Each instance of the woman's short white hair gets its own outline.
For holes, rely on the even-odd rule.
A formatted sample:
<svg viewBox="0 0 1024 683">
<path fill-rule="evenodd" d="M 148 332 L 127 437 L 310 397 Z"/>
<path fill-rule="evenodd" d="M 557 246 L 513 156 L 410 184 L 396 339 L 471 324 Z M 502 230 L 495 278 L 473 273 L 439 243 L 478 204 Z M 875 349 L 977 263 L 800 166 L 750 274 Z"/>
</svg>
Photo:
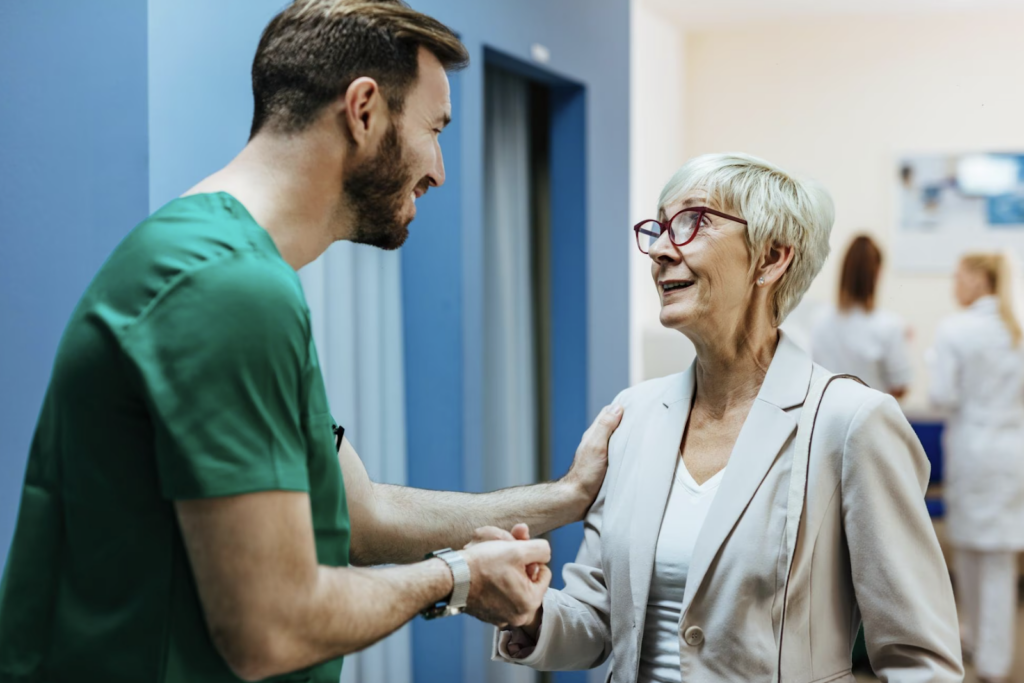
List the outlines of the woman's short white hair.
<svg viewBox="0 0 1024 683">
<path fill-rule="evenodd" d="M 777 244 L 794 247 L 794 257 L 787 271 L 778 282 L 773 294 L 773 322 L 778 327 L 799 302 L 822 267 L 830 251 L 829 239 L 834 220 L 834 205 L 828 192 L 818 183 L 797 177 L 766 161 L 746 153 L 704 154 L 689 160 L 675 173 L 662 190 L 658 205 L 659 220 L 666 220 L 665 209 L 694 191 L 704 193 L 711 207 L 736 215 L 748 221 L 746 235 L 753 268 L 757 258 L 769 244 Z"/>
</svg>

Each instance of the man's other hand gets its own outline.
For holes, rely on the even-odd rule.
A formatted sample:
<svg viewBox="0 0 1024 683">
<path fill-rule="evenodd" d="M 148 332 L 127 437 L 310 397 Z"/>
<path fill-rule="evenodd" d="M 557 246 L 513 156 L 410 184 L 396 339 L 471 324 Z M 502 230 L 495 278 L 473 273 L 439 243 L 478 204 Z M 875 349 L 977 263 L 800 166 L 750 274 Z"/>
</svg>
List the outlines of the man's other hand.
<svg viewBox="0 0 1024 683">
<path fill-rule="evenodd" d="M 604 408 L 583 435 L 572 465 L 564 480 L 579 489 L 587 502 L 587 509 L 597 496 L 604 479 L 608 462 L 608 449 L 610 438 L 620 423 L 623 413 L 621 406 L 611 405 Z"/>
<path fill-rule="evenodd" d="M 502 627 L 528 624 L 541 606 L 552 576 L 547 564 L 551 557 L 550 545 L 544 540 L 507 540 L 516 537 L 499 529 L 491 528 L 490 535 L 505 540 L 474 540 L 461 552 L 471 570 L 470 590 L 466 612 L 483 621 Z"/>
</svg>

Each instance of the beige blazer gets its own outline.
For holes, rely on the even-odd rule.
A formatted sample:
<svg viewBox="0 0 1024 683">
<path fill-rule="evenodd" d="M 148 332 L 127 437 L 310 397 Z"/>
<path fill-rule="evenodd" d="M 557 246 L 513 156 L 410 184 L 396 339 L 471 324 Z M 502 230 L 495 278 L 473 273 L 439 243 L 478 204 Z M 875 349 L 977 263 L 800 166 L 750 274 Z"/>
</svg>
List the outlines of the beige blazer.
<svg viewBox="0 0 1024 683">
<path fill-rule="evenodd" d="M 893 398 L 849 380 L 834 380 L 821 403 L 812 441 L 805 508 L 795 549 L 787 594 L 784 549 L 789 476 L 797 424 L 812 377 L 825 372 L 783 334 L 761 389 L 742 428 L 723 479 L 696 546 L 686 586 L 679 631 L 681 681 L 771 681 L 779 664 L 780 635 L 782 681 L 793 683 L 840 681 L 852 683 L 851 650 L 862 618 L 871 662 L 883 681 L 918 683 L 963 680 L 957 618 L 949 577 L 923 498 L 930 466 L 915 435 Z M 610 443 L 608 476 L 585 521 L 585 536 L 576 560 L 564 568 L 565 589 L 547 591 L 537 648 L 526 659 L 514 660 L 507 655 L 508 633 L 496 633 L 494 657 L 543 670 L 587 669 L 613 658 L 609 680 L 616 683 L 636 682 L 655 549 L 695 385 L 693 366 L 687 372 L 644 383 L 619 395 L 626 414 Z M 780 633 L 783 596 L 788 595 L 784 635 Z"/>
</svg>

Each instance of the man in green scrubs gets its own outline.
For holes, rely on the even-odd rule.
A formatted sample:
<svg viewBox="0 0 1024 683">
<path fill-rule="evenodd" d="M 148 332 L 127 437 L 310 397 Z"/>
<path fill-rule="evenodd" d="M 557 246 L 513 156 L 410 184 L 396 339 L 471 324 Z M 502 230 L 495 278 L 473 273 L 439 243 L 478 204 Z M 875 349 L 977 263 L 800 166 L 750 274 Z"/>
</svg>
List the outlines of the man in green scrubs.
<svg viewBox="0 0 1024 683">
<path fill-rule="evenodd" d="M 475 543 L 455 558 L 420 561 L 427 552 L 469 543 L 477 527 L 509 528 L 522 521 L 538 533 L 581 518 L 603 482 L 609 436 L 618 423 L 619 410 L 606 409 L 585 435 L 570 472 L 560 481 L 479 495 L 426 491 L 372 483 L 348 441 L 337 442 L 297 271 L 339 239 L 396 249 L 404 241 L 419 195 L 445 181 L 438 135 L 451 116 L 446 70 L 466 64 L 466 50 L 447 27 L 394 1 L 299 0 L 273 20 L 263 34 L 253 65 L 255 112 L 251 141 L 233 161 L 136 227 L 105 263 L 79 303 L 62 338 L 29 458 L 17 527 L 0 590 L 0 683 L 65 681 L 193 683 L 267 679 L 337 683 L 343 655 L 364 648 L 468 584 L 467 612 L 495 624 L 520 624 L 541 600 L 550 579 L 548 544 L 491 529 L 478 536 L 509 539 Z M 350 565 L 400 564 L 379 570 Z"/>
</svg>

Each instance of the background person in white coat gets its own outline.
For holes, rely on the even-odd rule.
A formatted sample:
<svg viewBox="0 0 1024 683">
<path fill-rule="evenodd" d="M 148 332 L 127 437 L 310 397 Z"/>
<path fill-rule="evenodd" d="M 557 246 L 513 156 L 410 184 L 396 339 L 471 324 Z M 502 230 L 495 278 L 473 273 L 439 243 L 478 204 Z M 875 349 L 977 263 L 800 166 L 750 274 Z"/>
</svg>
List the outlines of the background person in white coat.
<svg viewBox="0 0 1024 683">
<path fill-rule="evenodd" d="M 962 640 L 966 652 L 973 653 L 979 677 L 984 681 L 1006 681 L 1012 665 L 1017 577 L 1016 555 L 1024 546 L 1024 351 L 1021 346 L 1021 329 L 1012 307 L 1009 260 L 1000 254 L 977 254 L 963 257 L 955 277 L 955 297 L 966 310 L 945 320 L 939 328 L 930 360 L 932 378 L 930 391 L 932 403 L 950 411 L 946 434 L 946 476 L 945 488 L 949 537 L 955 549 L 955 576 L 960 602 Z"/>
<path fill-rule="evenodd" d="M 842 267 L 837 305 L 819 319 L 812 332 L 812 356 L 815 362 L 834 372 L 854 375 L 873 388 L 890 394 L 899 399 L 906 394 L 912 377 L 912 373 L 907 344 L 907 329 L 903 320 L 893 313 L 876 309 L 875 296 L 883 260 L 881 251 L 870 237 L 862 235 L 855 238 L 848 249 Z"/>
</svg>

